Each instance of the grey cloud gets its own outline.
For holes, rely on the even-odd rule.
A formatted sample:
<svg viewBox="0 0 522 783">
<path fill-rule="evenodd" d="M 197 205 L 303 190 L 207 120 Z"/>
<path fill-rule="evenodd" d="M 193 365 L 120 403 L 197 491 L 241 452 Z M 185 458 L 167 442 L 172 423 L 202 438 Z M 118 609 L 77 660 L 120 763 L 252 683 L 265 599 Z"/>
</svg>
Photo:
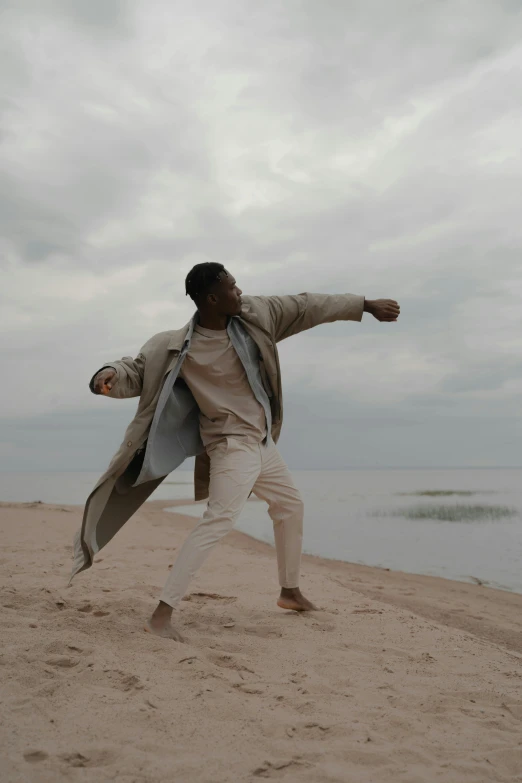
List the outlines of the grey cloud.
<svg viewBox="0 0 522 783">
<path fill-rule="evenodd" d="M 128 19 L 127 11 L 129 4 L 123 0 L 89 0 L 88 4 L 80 0 L 47 0 L 47 2 L 35 4 L 38 9 L 42 11 L 42 6 L 51 13 L 53 12 L 70 17 L 78 26 L 94 26 L 97 32 L 117 31 L 121 33 L 127 29 Z"/>
<path fill-rule="evenodd" d="M 124 0 L 89 0 L 88 4 L 80 0 L 0 0 L 0 11 L 13 12 L 13 16 L 22 13 L 27 21 L 32 16 L 40 20 L 51 20 L 60 21 L 64 19 L 70 20 L 81 28 L 87 29 L 91 26 L 95 27 L 98 33 L 105 33 L 116 30 L 122 32 L 127 29 L 129 3 Z M 8 21 L 13 17 L 8 16 Z"/>
<path fill-rule="evenodd" d="M 496 4 L 485 1 L 436 4 L 409 2 L 393 3 L 375 2 L 329 3 L 326 8 L 310 0 L 304 3 L 293 3 L 291 14 L 274 14 L 274 5 L 268 4 L 256 13 L 255 24 L 251 24 L 249 11 L 243 6 L 238 15 L 242 36 L 234 44 L 218 54 L 220 63 L 248 69 L 252 61 L 254 73 L 261 67 L 277 80 L 278 90 L 265 81 L 246 88 L 246 95 L 262 101 L 282 113 L 291 109 L 301 121 L 314 122 L 314 127 L 362 132 L 394 114 L 401 102 L 408 101 L 416 91 L 426 91 L 445 80 L 467 72 L 470 66 L 487 59 L 518 40 L 516 31 L 520 29 L 520 6 Z M 261 41 L 270 41 L 270 48 L 260 46 Z"/>
<path fill-rule="evenodd" d="M 6 83 L 0 153 L 0 253 L 4 279 L 0 297 L 9 339 L 0 352 L 3 372 L 18 383 L 16 397 L 4 390 L 3 410 L 14 418 L 6 436 L 19 465 L 76 463 L 85 470 L 104 467 L 136 403 L 107 409 L 88 393 L 86 382 L 101 363 L 136 352 L 152 333 L 184 324 L 193 312 L 182 287 L 185 274 L 197 260 L 217 260 L 229 267 L 246 293 L 346 292 L 397 298 L 403 307 L 399 323 L 385 326 L 365 316 L 362 323 L 323 326 L 282 346 L 286 421 L 281 447 L 293 467 L 349 465 L 348 443 L 356 464 L 444 464 L 446 457 L 460 463 L 519 464 L 520 443 L 513 434 L 522 388 L 520 290 L 521 225 L 518 216 L 521 4 L 460 1 L 455 3 L 315 2 L 264 3 L 255 7 L 239 2 L 187 4 L 164 2 L 34 2 L 3 3 L 1 72 Z M 331 345 L 343 361 L 324 369 L 321 389 L 314 388 L 313 357 Z M 394 401 L 385 407 L 388 383 Z"/>
<path fill-rule="evenodd" d="M 13 259 L 22 261 L 41 260 L 60 253 L 73 264 L 97 265 L 101 260 L 90 240 L 90 235 L 112 219 L 130 220 L 139 211 L 142 198 L 152 187 L 151 178 L 166 165 L 173 168 L 180 180 L 185 177 L 203 184 L 208 177 L 208 159 L 203 150 L 200 124 L 188 101 L 178 100 L 175 104 L 142 72 L 131 65 L 120 75 L 114 69 L 111 46 L 78 39 L 78 51 L 69 48 L 79 34 L 71 32 L 71 41 L 67 42 L 67 30 L 62 31 L 64 51 L 52 51 L 60 37 L 59 29 L 41 35 L 50 51 L 37 55 L 46 62 L 40 74 L 35 68 L 24 84 L 15 83 L 4 118 L 4 153 L 0 160 L 4 173 L 0 197 L 0 227 L 5 247 Z M 23 71 L 24 51 L 11 44 L 5 55 L 5 72 Z M 20 17 L 10 33 L 14 40 L 23 33 L 25 21 Z M 114 255 L 108 261 L 113 264 L 125 262 Z M 168 123 L 161 123 L 161 115 L 168 116 Z M 159 121 L 150 121 L 155 113 Z"/>
</svg>

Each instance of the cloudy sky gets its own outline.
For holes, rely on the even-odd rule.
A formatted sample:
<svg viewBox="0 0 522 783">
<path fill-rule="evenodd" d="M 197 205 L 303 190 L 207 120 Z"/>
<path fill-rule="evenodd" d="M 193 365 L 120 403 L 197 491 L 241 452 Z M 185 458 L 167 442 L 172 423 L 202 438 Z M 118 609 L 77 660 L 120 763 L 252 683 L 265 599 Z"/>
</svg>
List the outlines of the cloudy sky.
<svg viewBox="0 0 522 783">
<path fill-rule="evenodd" d="M 286 409 L 280 448 L 292 469 L 401 466 L 522 465 L 522 187 L 522 2 L 518 0 L 266 0 L 11 0 L 0 0 L 1 57 L 0 216 L 2 405 L 0 423 L 0 470 L 104 470 L 137 404 L 92 396 L 86 384 L 101 364 L 134 353 L 155 332 L 182 326 L 194 312 L 182 283 L 191 265 L 208 259 L 223 262 L 247 294 L 343 292 L 398 299 L 403 309 L 399 323 L 381 324 L 366 314 L 362 322 L 325 325 L 280 344 Z"/>
</svg>

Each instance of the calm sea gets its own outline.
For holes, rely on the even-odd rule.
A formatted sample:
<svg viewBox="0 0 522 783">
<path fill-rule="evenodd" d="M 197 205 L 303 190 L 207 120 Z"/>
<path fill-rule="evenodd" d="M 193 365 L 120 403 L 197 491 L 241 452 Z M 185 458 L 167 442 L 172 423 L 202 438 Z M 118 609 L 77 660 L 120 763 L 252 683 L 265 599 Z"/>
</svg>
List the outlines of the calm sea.
<svg viewBox="0 0 522 783">
<path fill-rule="evenodd" d="M 479 580 L 490 586 L 522 593 L 522 469 L 396 470 L 292 471 L 306 504 L 304 547 L 306 553 L 369 565 L 466 581 Z M 82 505 L 99 477 L 97 473 L 0 473 L 0 501 L 37 501 Z M 273 543 L 272 527 L 264 503 L 249 500 L 237 525 L 238 529 L 266 542 Z M 153 494 L 152 499 L 192 499 L 192 473 L 176 470 Z M 179 509 L 198 517 L 202 513 L 204 504 Z"/>
</svg>

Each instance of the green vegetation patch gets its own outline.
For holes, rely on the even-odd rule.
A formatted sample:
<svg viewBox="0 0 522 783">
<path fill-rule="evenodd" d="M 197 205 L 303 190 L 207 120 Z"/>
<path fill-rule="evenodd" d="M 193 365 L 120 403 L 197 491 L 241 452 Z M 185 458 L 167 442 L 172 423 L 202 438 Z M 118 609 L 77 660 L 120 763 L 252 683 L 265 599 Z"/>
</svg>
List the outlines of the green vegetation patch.
<svg viewBox="0 0 522 783">
<path fill-rule="evenodd" d="M 470 496 L 478 493 L 473 491 L 455 490 L 424 490 L 420 491 L 407 493 L 397 493 L 398 495 L 405 496 L 426 496 L 430 497 L 449 496 Z"/>
<path fill-rule="evenodd" d="M 498 505 L 467 505 L 463 504 L 445 505 L 426 504 L 389 510 L 383 513 L 387 516 L 399 516 L 417 520 L 428 519 L 453 522 L 471 522 L 496 520 L 517 515 L 517 509 Z"/>
</svg>

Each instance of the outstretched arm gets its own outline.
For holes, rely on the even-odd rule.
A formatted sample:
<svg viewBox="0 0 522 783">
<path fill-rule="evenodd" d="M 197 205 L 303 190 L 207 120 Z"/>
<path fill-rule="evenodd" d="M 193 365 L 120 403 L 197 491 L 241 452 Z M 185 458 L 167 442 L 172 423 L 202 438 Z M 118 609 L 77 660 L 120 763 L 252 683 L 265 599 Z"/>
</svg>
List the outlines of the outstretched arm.
<svg viewBox="0 0 522 783">
<path fill-rule="evenodd" d="M 266 327 L 271 332 L 277 342 L 321 324 L 344 320 L 361 321 L 364 311 L 369 312 L 379 320 L 396 320 L 400 309 L 394 300 L 365 300 L 364 296 L 348 294 L 324 294 L 302 293 L 297 295 L 250 297 L 264 309 Z"/>
</svg>

